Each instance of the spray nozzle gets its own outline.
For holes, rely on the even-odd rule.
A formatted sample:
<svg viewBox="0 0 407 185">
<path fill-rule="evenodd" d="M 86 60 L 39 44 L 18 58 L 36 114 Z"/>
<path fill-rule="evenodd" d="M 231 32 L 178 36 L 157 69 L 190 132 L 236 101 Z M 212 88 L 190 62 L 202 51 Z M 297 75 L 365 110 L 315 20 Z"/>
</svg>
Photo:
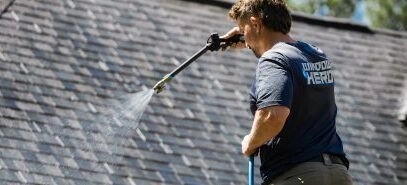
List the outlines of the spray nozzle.
<svg viewBox="0 0 407 185">
<path fill-rule="evenodd" d="M 168 74 L 162 78 L 159 82 L 157 82 L 153 88 L 154 90 L 157 94 L 161 92 L 165 89 L 165 84 L 171 80 L 172 78 L 170 74 Z"/>
</svg>

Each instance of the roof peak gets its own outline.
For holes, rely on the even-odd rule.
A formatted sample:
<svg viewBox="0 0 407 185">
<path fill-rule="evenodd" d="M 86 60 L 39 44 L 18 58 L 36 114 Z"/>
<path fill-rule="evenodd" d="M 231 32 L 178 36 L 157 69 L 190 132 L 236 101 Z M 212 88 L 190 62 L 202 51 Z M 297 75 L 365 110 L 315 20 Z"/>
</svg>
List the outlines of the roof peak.
<svg viewBox="0 0 407 185">
<path fill-rule="evenodd" d="M 294 11 L 292 15 L 294 21 L 309 23 L 307 24 L 319 25 L 329 27 L 333 27 L 339 29 L 346 30 L 355 31 L 374 34 L 374 33 L 378 33 L 398 37 L 407 37 L 407 33 L 401 31 L 391 30 L 383 28 L 373 28 L 363 23 L 352 21 L 352 18 L 323 17 Z M 232 6 L 235 0 L 180 0 L 183 1 L 193 2 L 211 5 L 228 9 Z"/>
</svg>

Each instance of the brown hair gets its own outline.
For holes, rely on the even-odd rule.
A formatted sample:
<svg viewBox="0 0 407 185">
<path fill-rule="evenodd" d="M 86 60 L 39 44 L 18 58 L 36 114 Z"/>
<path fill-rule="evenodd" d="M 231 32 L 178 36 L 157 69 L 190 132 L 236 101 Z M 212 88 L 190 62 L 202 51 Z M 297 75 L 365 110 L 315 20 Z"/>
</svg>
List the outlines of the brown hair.
<svg viewBox="0 0 407 185">
<path fill-rule="evenodd" d="M 259 17 L 263 24 L 268 28 L 274 31 L 277 31 L 286 34 L 290 31 L 291 25 L 291 16 L 289 11 L 286 5 L 285 0 L 238 0 L 231 8 L 228 14 L 230 18 L 235 20 L 240 19 L 246 19 L 252 16 Z"/>
</svg>

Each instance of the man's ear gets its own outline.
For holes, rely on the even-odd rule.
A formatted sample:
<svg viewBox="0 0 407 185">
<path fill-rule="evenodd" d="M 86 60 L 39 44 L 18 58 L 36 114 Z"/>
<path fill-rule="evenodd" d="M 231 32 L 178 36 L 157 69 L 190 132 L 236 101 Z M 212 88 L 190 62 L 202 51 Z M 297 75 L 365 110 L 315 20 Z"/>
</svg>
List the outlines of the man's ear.
<svg viewBox="0 0 407 185">
<path fill-rule="evenodd" d="M 261 22 L 259 18 L 254 16 L 251 16 L 249 20 L 256 31 L 256 33 L 259 33 L 261 31 L 262 27 L 262 26 Z"/>
</svg>

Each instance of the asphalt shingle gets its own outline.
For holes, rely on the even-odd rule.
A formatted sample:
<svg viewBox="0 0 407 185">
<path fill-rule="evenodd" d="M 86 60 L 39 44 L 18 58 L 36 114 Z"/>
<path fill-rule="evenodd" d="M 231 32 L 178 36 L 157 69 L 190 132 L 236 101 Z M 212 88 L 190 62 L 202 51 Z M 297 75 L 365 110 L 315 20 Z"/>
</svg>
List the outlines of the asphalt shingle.
<svg viewBox="0 0 407 185">
<path fill-rule="evenodd" d="M 144 1 L 140 0 L 56 1 L 37 0 L 33 1 L 16 1 L 0 18 L 0 62 L 0 182 L 11 183 L 53 184 L 246 184 L 247 161 L 240 154 L 240 140 L 249 131 L 252 120 L 247 104 L 247 95 L 256 65 L 255 58 L 249 51 L 239 52 L 208 52 L 176 77 L 163 93 L 153 96 L 143 116 L 138 130 L 134 130 L 135 120 L 124 120 L 119 123 L 111 117 L 116 113 L 117 106 L 112 106 L 109 102 L 120 103 L 119 99 L 126 95 L 151 88 L 157 81 L 202 47 L 211 32 L 223 33 L 234 25 L 226 19 L 227 8 L 234 0 L 200 1 L 160 0 Z M 338 129 L 351 162 L 350 171 L 355 184 L 405 184 L 407 180 L 407 131 L 397 119 L 399 110 L 402 105 L 407 68 L 405 64 L 407 40 L 406 33 L 381 30 L 371 30 L 332 19 L 321 19 L 295 14 L 292 32 L 294 38 L 312 43 L 320 47 L 331 57 L 335 70 L 337 104 L 339 109 L 337 123 Z M 256 183 L 260 183 L 260 177 L 256 170 Z"/>
</svg>

